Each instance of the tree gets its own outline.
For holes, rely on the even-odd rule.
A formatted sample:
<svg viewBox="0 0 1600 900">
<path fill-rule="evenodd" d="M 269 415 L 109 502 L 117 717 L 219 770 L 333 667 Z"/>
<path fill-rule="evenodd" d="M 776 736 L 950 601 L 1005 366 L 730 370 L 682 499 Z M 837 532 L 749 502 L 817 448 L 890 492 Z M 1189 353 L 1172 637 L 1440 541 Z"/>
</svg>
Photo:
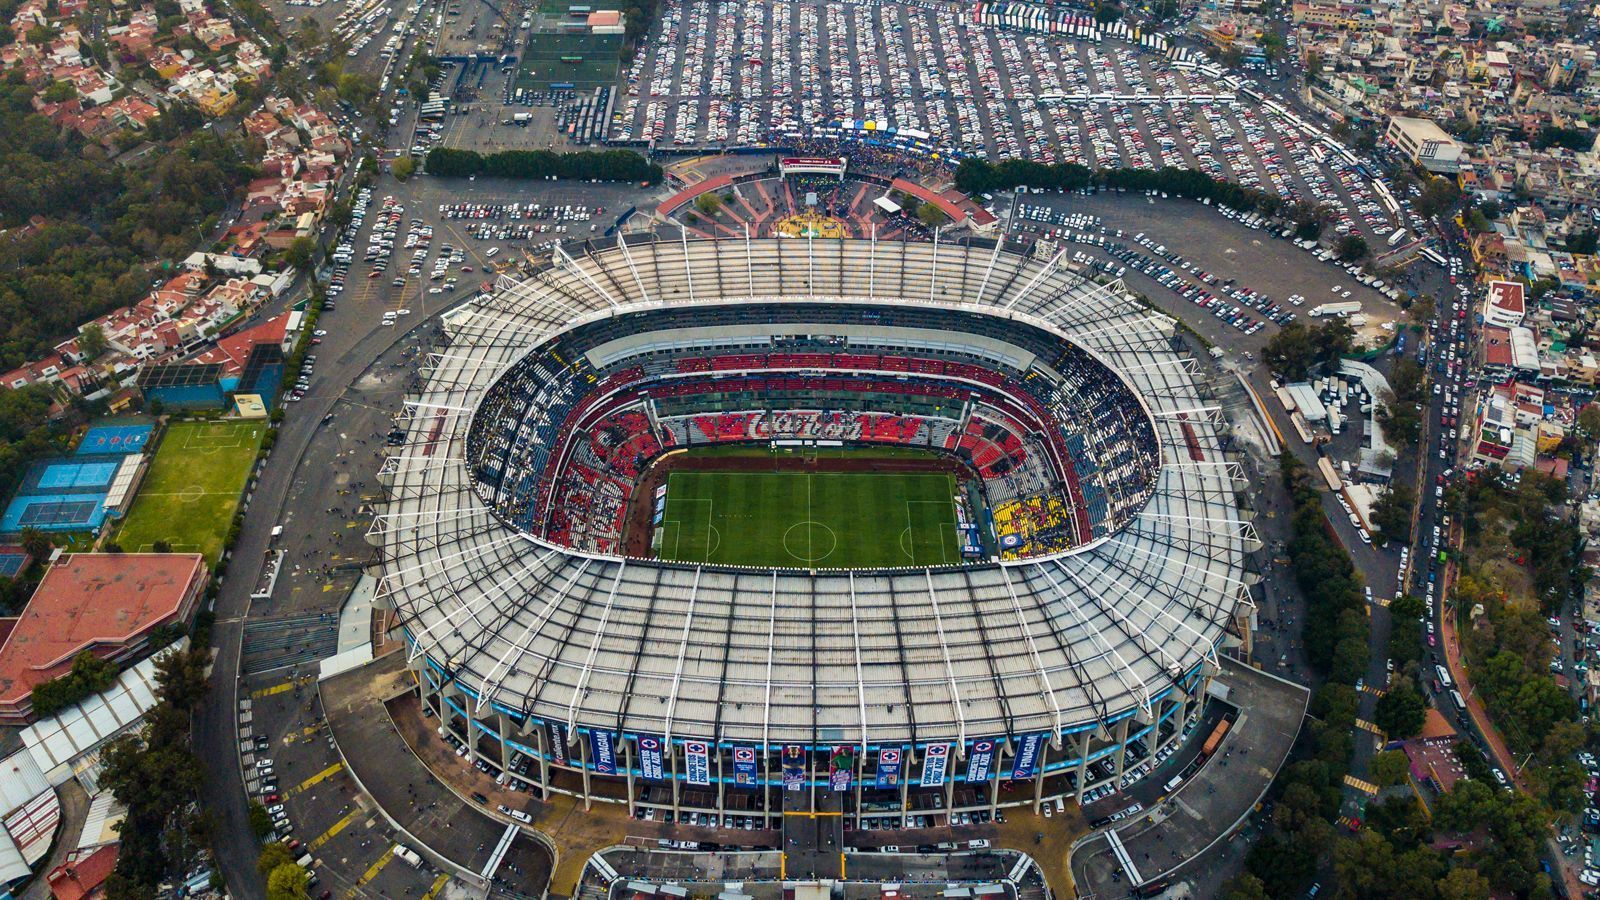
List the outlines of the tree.
<svg viewBox="0 0 1600 900">
<path fill-rule="evenodd" d="M 1294 322 L 1283 328 L 1271 338 L 1263 352 L 1263 358 L 1274 370 L 1291 380 L 1302 380 L 1311 368 L 1338 358 L 1349 350 L 1353 336 L 1352 327 L 1342 318 L 1333 318 L 1319 325 L 1309 326 L 1302 322 Z"/>
<path fill-rule="evenodd" d="M 274 841 L 264 845 L 259 854 L 257 864 L 257 871 L 265 877 L 269 875 L 279 867 L 293 863 L 295 858 L 292 851 L 283 843 Z"/>
<path fill-rule="evenodd" d="M 37 561 L 47 561 L 53 548 L 51 541 L 45 533 L 34 527 L 24 527 L 21 533 L 21 544 L 25 551 Z"/>
<path fill-rule="evenodd" d="M 284 262 L 296 270 L 306 271 L 311 265 L 316 247 L 316 241 L 311 236 L 299 236 L 294 239 L 284 252 Z"/>
<path fill-rule="evenodd" d="M 1426 326 L 1433 318 L 1436 311 L 1436 300 L 1432 295 L 1424 294 L 1414 298 L 1407 310 L 1408 316 L 1413 323 L 1419 326 Z"/>
<path fill-rule="evenodd" d="M 1353 261 L 1364 257 L 1368 251 L 1368 245 L 1364 237 L 1356 234 L 1342 236 L 1337 245 L 1337 253 L 1340 259 L 1346 261 Z"/>
<path fill-rule="evenodd" d="M 267 877 L 267 900 L 308 900 L 308 874 L 305 869 L 293 862 L 274 868 Z"/>
<path fill-rule="evenodd" d="M 922 203 L 917 212 L 917 218 L 928 228 L 940 227 L 948 221 L 948 217 L 940 207 L 933 202 Z"/>
<path fill-rule="evenodd" d="M 1222 885 L 1221 900 L 1270 900 L 1270 896 L 1267 892 L 1264 884 L 1260 878 L 1248 872 L 1242 872 Z"/>
<path fill-rule="evenodd" d="M 260 803 L 253 800 L 249 803 L 248 812 L 249 821 L 252 832 L 258 840 L 263 839 L 272 832 L 273 828 L 272 820 L 265 807 Z"/>
<path fill-rule="evenodd" d="M 1436 888 L 1441 900 L 1488 900 L 1492 895 L 1492 889 L 1488 880 L 1475 869 L 1464 866 L 1457 866 L 1450 869 L 1445 876 L 1437 882 Z"/>
<path fill-rule="evenodd" d="M 715 216 L 722 207 L 721 198 L 713 192 L 708 191 L 695 196 L 694 207 L 701 213 L 709 217 Z"/>
<path fill-rule="evenodd" d="M 1577 423 L 1580 430 L 1585 436 L 1591 439 L 1600 439 L 1600 404 L 1592 402 L 1582 408 L 1577 417 Z"/>
<path fill-rule="evenodd" d="M 1423 186 L 1421 195 L 1416 200 L 1415 207 L 1424 217 L 1432 217 L 1446 212 L 1451 209 L 1460 198 L 1461 190 L 1454 179 L 1430 176 Z"/>
<path fill-rule="evenodd" d="M 397 157 L 391 164 L 391 171 L 395 178 L 401 181 L 406 181 L 414 174 L 416 167 L 415 158 L 409 155 Z"/>
<path fill-rule="evenodd" d="M 78 346 L 84 360 L 91 361 L 97 358 L 106 351 L 108 344 L 103 328 L 97 323 L 86 324 L 80 331 L 77 340 Z"/>
<path fill-rule="evenodd" d="M 1378 753 L 1371 759 L 1369 771 L 1373 782 L 1382 787 L 1402 784 L 1406 779 L 1410 764 L 1405 752 L 1396 750 Z"/>
<path fill-rule="evenodd" d="M 1412 511 L 1416 502 L 1415 492 L 1407 482 L 1394 482 L 1375 502 L 1372 509 L 1372 521 L 1385 540 L 1404 543 L 1409 541 L 1411 534 Z"/>
</svg>

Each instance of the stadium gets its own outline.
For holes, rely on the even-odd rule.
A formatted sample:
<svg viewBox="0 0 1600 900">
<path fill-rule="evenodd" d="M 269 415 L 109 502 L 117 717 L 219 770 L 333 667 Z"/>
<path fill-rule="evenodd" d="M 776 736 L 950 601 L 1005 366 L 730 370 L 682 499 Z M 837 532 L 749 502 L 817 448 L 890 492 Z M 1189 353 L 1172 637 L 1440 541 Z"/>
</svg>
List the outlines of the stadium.
<svg viewBox="0 0 1600 900">
<path fill-rule="evenodd" d="M 1235 502 L 1243 474 L 1228 454 L 1226 429 L 1170 319 L 1144 306 L 1121 285 L 1089 282 L 1059 264 L 992 241 L 693 240 L 680 233 L 568 245 L 527 281 L 507 279 L 442 318 L 443 336 L 405 407 L 405 439 L 381 469 L 388 498 L 370 533 L 385 558 L 378 597 L 397 612 L 425 707 L 459 754 L 513 788 L 630 804 L 630 812 L 771 825 L 791 800 L 819 791 L 838 798 L 848 821 L 1023 804 L 1130 783 L 1197 724 L 1220 654 L 1248 639 L 1249 555 L 1259 544 Z"/>
</svg>

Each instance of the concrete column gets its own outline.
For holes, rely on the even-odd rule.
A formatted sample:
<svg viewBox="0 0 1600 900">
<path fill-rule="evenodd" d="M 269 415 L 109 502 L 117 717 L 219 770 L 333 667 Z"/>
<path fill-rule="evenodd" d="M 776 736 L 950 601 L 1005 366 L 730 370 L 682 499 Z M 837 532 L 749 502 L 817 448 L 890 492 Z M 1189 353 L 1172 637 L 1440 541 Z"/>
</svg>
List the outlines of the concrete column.
<svg viewBox="0 0 1600 900">
<path fill-rule="evenodd" d="M 588 757 L 588 749 L 589 741 L 581 736 L 577 739 L 578 749 L 578 763 L 581 773 L 584 808 L 587 813 L 591 808 L 590 780 L 591 776 Z"/>
<path fill-rule="evenodd" d="M 900 809 L 901 827 L 909 827 L 908 819 L 909 813 L 909 775 L 912 767 L 915 750 L 915 746 L 908 746 L 903 749 L 900 776 Z"/>
<path fill-rule="evenodd" d="M 770 801 L 771 793 L 771 787 L 770 783 L 771 777 L 770 754 L 767 747 L 763 746 L 761 750 L 762 761 L 761 798 L 762 824 L 763 828 L 771 827 L 770 815 L 771 811 Z M 779 790 L 781 795 L 782 788 L 780 784 Z"/>
<path fill-rule="evenodd" d="M 548 737 L 548 728 L 541 726 L 533 728 L 534 744 L 538 766 L 540 788 L 543 800 L 550 796 L 550 785 Z"/>
<path fill-rule="evenodd" d="M 1045 766 L 1048 761 L 1049 753 L 1052 741 L 1041 741 L 1039 749 L 1034 780 L 1034 801 L 1033 806 L 1035 815 L 1039 814 L 1043 796 L 1043 789 Z"/>
<path fill-rule="evenodd" d="M 712 742 L 711 746 L 716 755 L 716 813 L 718 818 L 717 827 L 722 827 L 725 813 L 725 791 L 723 750 L 716 742 Z"/>
<path fill-rule="evenodd" d="M 503 777 L 509 782 L 510 760 L 511 751 L 509 747 L 507 723 L 510 718 L 503 713 L 497 713 L 497 731 L 500 748 L 500 766 Z"/>
<path fill-rule="evenodd" d="M 1086 788 L 1088 759 L 1091 740 L 1092 728 L 1078 733 L 1073 740 L 1079 754 L 1076 779 L 1076 801 L 1081 807 Z"/>
<path fill-rule="evenodd" d="M 1127 753 L 1127 737 L 1131 718 L 1123 718 L 1116 724 L 1116 739 L 1118 743 L 1116 752 L 1115 775 L 1120 785 L 1120 780 L 1124 773 Z"/>
<path fill-rule="evenodd" d="M 635 790 L 634 761 L 634 740 L 622 740 L 624 772 L 627 784 L 627 792 L 628 808 L 630 816 L 635 814 L 635 802 L 637 798 Z"/>
<path fill-rule="evenodd" d="M 681 787 L 678 775 L 678 754 L 675 746 L 668 741 L 664 740 L 665 746 L 664 750 L 668 758 L 672 788 L 672 803 L 675 820 L 681 820 Z"/>
</svg>

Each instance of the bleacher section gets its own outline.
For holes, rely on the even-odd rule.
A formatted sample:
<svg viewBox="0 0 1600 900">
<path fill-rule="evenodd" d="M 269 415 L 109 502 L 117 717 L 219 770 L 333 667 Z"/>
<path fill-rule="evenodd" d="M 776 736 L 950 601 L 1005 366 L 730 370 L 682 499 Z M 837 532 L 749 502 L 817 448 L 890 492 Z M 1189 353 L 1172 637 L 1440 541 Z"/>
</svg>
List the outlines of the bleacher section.
<svg viewBox="0 0 1600 900">
<path fill-rule="evenodd" d="M 880 338 L 800 339 L 775 334 L 724 340 L 710 353 L 688 341 L 650 340 L 636 352 L 597 357 L 627 334 L 669 335 L 717 325 L 717 310 L 674 309 L 629 319 L 626 330 L 613 318 L 572 331 L 522 362 L 488 391 L 468 435 L 468 456 L 482 496 L 515 526 L 577 550 L 617 553 L 630 494 L 641 473 L 666 449 L 741 442 L 817 440 L 924 447 L 957 455 L 978 474 L 992 511 L 1003 556 L 1014 558 L 1068 549 L 1112 532 L 1141 507 L 1153 487 L 1159 461 L 1148 419 L 1118 378 L 1082 350 L 1039 341 L 1034 328 L 1007 334 L 985 318 L 986 330 L 1036 354 L 1031 364 L 981 355 L 979 350 L 940 348 L 938 356 Z M 907 325 L 953 327 L 937 310 L 907 310 Z M 850 318 L 837 307 L 816 307 L 821 317 Z"/>
</svg>

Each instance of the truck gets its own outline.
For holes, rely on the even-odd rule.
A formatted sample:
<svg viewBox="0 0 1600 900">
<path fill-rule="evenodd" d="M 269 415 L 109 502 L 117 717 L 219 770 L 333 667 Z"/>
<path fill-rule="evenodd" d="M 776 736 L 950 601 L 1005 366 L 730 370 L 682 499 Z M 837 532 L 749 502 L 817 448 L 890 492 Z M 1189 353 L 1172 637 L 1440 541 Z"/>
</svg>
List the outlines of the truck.
<svg viewBox="0 0 1600 900">
<path fill-rule="evenodd" d="M 1308 315 L 1314 318 L 1329 316 L 1344 316 L 1359 312 L 1363 306 L 1360 301 L 1351 300 L 1326 303 L 1320 304 L 1308 311 Z"/>
<path fill-rule="evenodd" d="M 1231 727 L 1231 720 L 1222 719 L 1204 742 L 1200 756 L 1208 758 L 1214 753 Z"/>
<path fill-rule="evenodd" d="M 419 854 L 409 848 L 397 843 L 394 848 L 393 854 L 417 870 L 423 868 L 423 861 Z"/>
<path fill-rule="evenodd" d="M 531 113 L 527 112 L 518 112 L 513 114 L 512 123 L 518 126 L 527 126 L 531 121 Z"/>
</svg>

